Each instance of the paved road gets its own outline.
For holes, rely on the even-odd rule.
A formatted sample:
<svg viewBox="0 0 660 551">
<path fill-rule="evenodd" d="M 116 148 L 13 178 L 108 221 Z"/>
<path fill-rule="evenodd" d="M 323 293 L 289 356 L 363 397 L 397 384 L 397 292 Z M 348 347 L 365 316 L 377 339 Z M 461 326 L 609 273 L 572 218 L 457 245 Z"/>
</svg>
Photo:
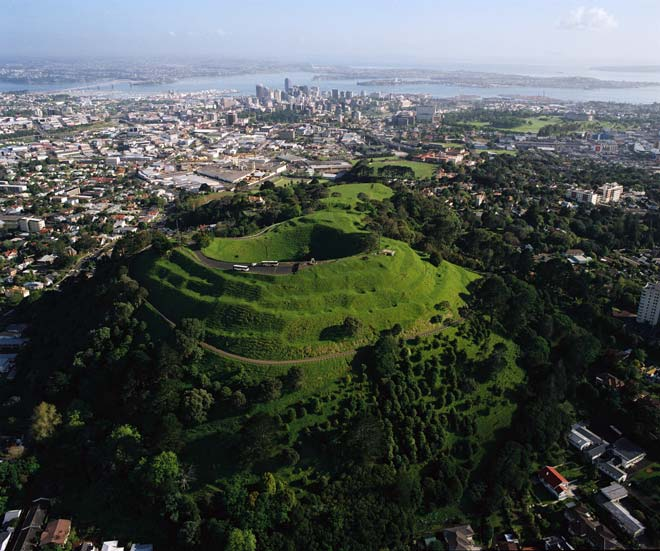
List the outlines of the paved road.
<svg viewBox="0 0 660 551">
<path fill-rule="evenodd" d="M 298 271 L 312 265 L 305 261 L 291 262 L 280 262 L 278 266 L 269 267 L 263 266 L 253 266 L 249 263 L 233 262 L 229 262 L 212 259 L 206 256 L 201 251 L 197 250 L 194 253 L 199 262 L 211 268 L 227 271 L 232 271 L 235 264 L 240 264 L 249 265 L 250 269 L 249 273 L 254 273 L 264 275 L 289 275 L 294 274 Z M 315 264 L 320 264 L 320 261 Z"/>
</svg>

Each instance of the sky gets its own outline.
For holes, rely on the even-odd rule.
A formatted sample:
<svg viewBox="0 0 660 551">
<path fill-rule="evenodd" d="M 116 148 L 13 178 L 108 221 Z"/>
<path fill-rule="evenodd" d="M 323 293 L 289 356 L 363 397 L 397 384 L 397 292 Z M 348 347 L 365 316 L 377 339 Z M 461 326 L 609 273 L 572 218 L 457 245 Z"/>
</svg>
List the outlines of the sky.
<svg viewBox="0 0 660 551">
<path fill-rule="evenodd" d="M 660 0 L 598 0 L 594 3 L 565 0 L 309 0 L 0 0 L 0 56 L 7 58 L 14 56 L 206 56 L 314 63 L 439 66 L 449 63 L 487 64 L 491 63 L 566 66 L 593 64 L 660 64 Z"/>
</svg>

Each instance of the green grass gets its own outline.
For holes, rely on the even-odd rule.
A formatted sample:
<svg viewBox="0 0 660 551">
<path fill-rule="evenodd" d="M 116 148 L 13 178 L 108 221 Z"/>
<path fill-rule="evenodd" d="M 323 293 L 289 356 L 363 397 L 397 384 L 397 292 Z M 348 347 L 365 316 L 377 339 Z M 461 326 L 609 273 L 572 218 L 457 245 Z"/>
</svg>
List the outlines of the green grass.
<svg viewBox="0 0 660 551">
<path fill-rule="evenodd" d="M 249 406 L 247 413 L 264 412 L 273 415 L 283 414 L 288 408 L 305 405 L 309 413 L 303 417 L 298 417 L 287 424 L 287 432 L 289 443 L 293 443 L 303 429 L 311 425 L 327 420 L 329 416 L 338 412 L 341 400 L 359 391 L 350 374 L 351 369 L 348 359 L 336 359 L 301 366 L 304 373 L 302 385 L 299 390 L 284 392 L 280 398 L 267 402 L 258 402 Z M 226 451 L 234 433 L 241 422 L 241 414 L 228 417 L 224 416 L 222 406 L 210 411 L 209 421 L 186 432 L 186 445 L 182 454 L 182 459 L 195 465 L 199 484 L 201 485 L 232 474 L 242 467 L 231 457 L 227 457 Z M 254 366 L 220 358 L 207 354 L 200 363 L 211 380 L 227 381 L 240 374 L 240 378 L 254 384 L 271 377 L 279 377 L 287 373 L 290 367 L 278 366 Z M 309 401 L 311 397 L 317 397 L 322 405 L 321 411 L 313 411 Z M 279 472 L 279 476 L 285 479 L 293 476 L 292 472 Z"/>
<path fill-rule="evenodd" d="M 311 257 L 317 260 L 350 256 L 361 252 L 360 242 L 365 229 L 362 223 L 362 215 L 353 210 L 360 201 L 358 196 L 363 194 L 370 199 L 381 200 L 388 198 L 393 194 L 391 189 L 380 183 L 371 184 L 348 184 L 329 187 L 330 196 L 322 201 L 328 209 L 278 224 L 265 232 L 250 238 L 217 238 L 203 251 L 206 256 L 218 260 L 249 263 L 264 260 L 303 260 Z"/>
<path fill-rule="evenodd" d="M 331 196 L 323 200 L 326 205 L 333 208 L 344 208 L 349 207 L 354 208 L 360 201 L 357 195 L 364 194 L 371 200 L 376 200 L 381 201 L 394 195 L 392 189 L 380 183 L 355 183 L 353 184 L 346 184 L 329 187 L 329 191 Z"/>
<path fill-rule="evenodd" d="M 491 154 L 500 155 L 509 155 L 513 156 L 517 155 L 517 151 L 508 150 L 504 149 L 490 149 L 486 150 L 481 150 L 478 152 L 484 151 Z"/>
<path fill-rule="evenodd" d="M 518 352 L 514 343 L 494 333 L 490 334 L 484 343 L 477 347 L 474 342 L 464 337 L 457 336 L 456 329 L 452 328 L 445 334 L 451 338 L 457 338 L 460 349 L 465 351 L 469 359 L 478 360 L 486 358 L 497 343 L 502 343 L 507 347 L 506 357 L 506 368 L 499 372 L 494 379 L 478 384 L 477 388 L 469 396 L 470 406 L 466 411 L 477 418 L 477 433 L 483 444 L 493 439 L 496 431 L 509 426 L 517 404 L 504 395 L 495 396 L 493 392 L 494 385 L 509 391 L 516 388 L 524 381 L 524 371 L 515 363 Z M 462 401 L 457 401 L 453 406 L 460 406 Z M 482 447 L 481 452 L 485 451 Z"/>
<path fill-rule="evenodd" d="M 455 148 L 459 149 L 467 147 L 466 146 L 466 144 L 461 142 L 434 142 L 444 147 L 445 148 Z"/>
<path fill-rule="evenodd" d="M 433 178 L 438 169 L 437 165 L 416 161 L 400 160 L 375 161 L 368 165 L 374 169 L 374 175 L 377 176 L 378 169 L 385 166 L 402 166 L 411 168 L 414 172 L 417 179 L 428 179 Z"/>
<path fill-rule="evenodd" d="M 632 480 L 635 484 L 635 487 L 650 498 L 660 507 L 660 463 L 651 463 L 638 471 L 633 475 Z"/>
<path fill-rule="evenodd" d="M 303 260 L 312 257 L 318 260 L 348 256 L 359 253 L 362 249 L 360 245 L 364 232 L 360 217 L 354 214 L 340 211 L 321 211 L 316 213 L 284 222 L 263 233 L 251 238 L 216 238 L 203 252 L 209 258 L 234 262 L 258 262 L 262 260 Z"/>
<path fill-rule="evenodd" d="M 170 333 L 171 329 L 167 323 L 158 313 L 150 303 L 146 302 L 139 309 L 136 314 L 137 319 L 146 323 L 148 328 L 148 333 L 152 340 L 157 342 L 166 339 Z"/>
<path fill-rule="evenodd" d="M 364 157 L 375 161 L 388 161 L 397 160 L 401 158 L 396 156 L 392 155 L 390 156 L 385 156 L 377 157 L 379 156 L 371 157 Z M 354 159 L 350 161 L 352 165 L 355 165 L 359 162 L 365 158 L 357 158 L 359 159 Z"/>
<path fill-rule="evenodd" d="M 526 123 L 513 128 L 503 129 L 504 131 L 518 133 L 532 133 L 536 134 L 545 126 L 561 123 L 562 119 L 560 117 L 550 116 L 541 116 L 539 117 L 534 117 L 526 119 Z"/>
<path fill-rule="evenodd" d="M 213 192 L 201 195 L 194 197 L 191 201 L 195 208 L 198 208 L 208 203 L 219 199 L 225 196 L 232 195 L 232 192 L 228 191 L 220 191 L 218 192 Z"/>
<path fill-rule="evenodd" d="M 273 180 L 276 187 L 287 187 L 297 185 L 303 183 L 308 183 L 313 179 L 309 177 L 292 177 L 282 176 Z M 320 182 L 325 182 L 328 180 L 319 179 Z"/>
<path fill-rule="evenodd" d="M 413 331 L 433 328 L 430 318 L 438 313 L 433 306 L 447 300 L 454 315 L 463 302 L 460 294 L 466 292 L 466 286 L 476 275 L 447 262 L 437 268 L 424 261 L 406 244 L 384 239 L 382 244 L 397 251 L 394 257 L 373 254 L 356 256 L 303 269 L 298 274 L 287 276 L 265 276 L 217 271 L 199 264 L 189 251 L 182 249 L 173 252 L 169 258 L 156 258 L 152 252 L 140 256 L 133 265 L 135 275 L 148 290 L 150 302 L 175 322 L 187 317 L 203 318 L 207 320 L 209 342 L 221 348 L 249 357 L 273 359 L 294 358 L 343 350 L 370 342 L 375 339 L 380 331 L 399 323 L 406 329 Z M 348 315 L 361 321 L 361 329 L 355 337 L 348 339 L 337 337 L 342 333 L 339 328 Z"/>
<path fill-rule="evenodd" d="M 526 118 L 525 122 L 515 127 L 507 128 L 500 128 L 492 125 L 488 122 L 478 121 L 468 121 L 461 123 L 461 125 L 480 129 L 488 129 L 497 130 L 502 132 L 519 133 L 531 133 L 536 134 L 545 126 L 557 124 L 562 122 L 561 117 L 551 116 L 539 116 L 535 117 Z"/>
</svg>

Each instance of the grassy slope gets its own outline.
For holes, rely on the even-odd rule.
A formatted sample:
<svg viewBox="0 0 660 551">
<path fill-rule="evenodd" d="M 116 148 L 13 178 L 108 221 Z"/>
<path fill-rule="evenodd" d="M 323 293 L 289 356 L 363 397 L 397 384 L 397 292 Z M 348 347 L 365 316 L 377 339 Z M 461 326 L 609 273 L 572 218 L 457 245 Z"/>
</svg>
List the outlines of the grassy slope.
<svg viewBox="0 0 660 551">
<path fill-rule="evenodd" d="M 353 375 L 349 360 L 338 359 L 303 366 L 304 376 L 302 389 L 292 392 L 286 392 L 278 399 L 265 403 L 257 403 L 250 407 L 250 413 L 261 411 L 274 415 L 282 415 L 287 409 L 304 407 L 307 412 L 287 424 L 288 444 L 296 442 L 305 428 L 325 422 L 331 417 L 340 413 L 345 399 L 368 399 L 367 388 L 360 378 Z M 508 426 L 516 406 L 507 391 L 516 389 L 524 380 L 524 374 L 515 362 L 517 351 L 515 345 L 494 334 L 490 335 L 485 346 L 477 346 L 468 338 L 459 335 L 453 327 L 443 334 L 449 339 L 456 339 L 459 350 L 465 350 L 469 357 L 477 359 L 487 357 L 496 342 L 504 342 L 508 349 L 506 367 L 492 380 L 479 384 L 475 391 L 450 405 L 461 410 L 463 404 L 469 404 L 471 413 L 477 420 L 477 439 L 485 445 L 495 440 L 497 431 Z M 239 425 L 239 418 L 222 416 L 222 407 L 212 411 L 208 422 L 188 432 L 183 460 L 196 465 L 200 485 L 232 474 L 241 467 L 227 454 L 227 445 Z M 284 375 L 289 368 L 280 366 L 264 367 L 249 366 L 207 355 L 203 362 L 207 373 L 212 380 L 228 380 L 240 373 L 240 378 L 256 383 L 266 378 Z M 274 469 L 282 479 L 292 481 L 306 473 L 323 468 L 324 457 L 318 457 L 317 450 L 303 450 L 300 464 L 295 468 Z M 423 360 L 441 352 L 431 347 L 433 340 L 440 337 L 425 337 L 411 349 L 423 351 Z M 431 525 L 449 513 L 445 510 L 440 510 L 421 519 L 423 525 Z M 505 390 L 501 396 L 495 396 L 491 390 L 494 383 Z M 462 435 L 449 433 L 448 445 Z M 314 410 L 311 398 L 318 399 L 319 408 Z M 450 406 L 441 409 L 446 413 Z"/>
<path fill-rule="evenodd" d="M 489 122 L 469 122 L 459 123 L 462 125 L 476 128 L 489 129 L 513 133 L 532 133 L 537 134 L 542 127 L 562 122 L 561 117 L 549 116 L 539 116 L 539 117 L 526 118 L 526 123 L 512 128 L 499 128 L 495 126 L 491 126 Z"/>
<path fill-rule="evenodd" d="M 368 165 L 374 169 L 374 175 L 377 176 L 377 170 L 382 167 L 387 166 L 404 166 L 413 169 L 416 178 L 421 179 L 427 179 L 432 178 L 437 171 L 437 165 L 415 161 L 400 160 L 385 161 L 375 161 Z"/>
<path fill-rule="evenodd" d="M 304 403 L 309 413 L 287 424 L 288 442 L 293 443 L 304 428 L 327 419 L 329 415 L 339 408 L 339 402 L 356 391 L 350 383 L 350 362 L 345 359 L 336 359 L 302 366 L 304 373 L 302 389 L 291 392 L 284 392 L 280 398 L 269 402 L 256 403 L 249 408 L 249 413 L 264 412 L 274 415 L 282 414 L 290 407 L 301 407 Z M 220 477 L 229 475 L 242 467 L 236 461 L 234 456 L 227 456 L 227 443 L 237 428 L 240 419 L 236 417 L 225 417 L 221 405 L 211 411 L 207 422 L 187 432 L 187 444 L 184 454 L 184 460 L 195 464 L 200 483 L 210 482 Z M 226 381 L 240 373 L 241 379 L 246 379 L 255 384 L 267 378 L 285 375 L 290 368 L 279 366 L 260 367 L 215 357 L 207 354 L 203 361 L 207 373 L 212 380 Z M 308 401 L 314 396 L 323 398 L 323 405 L 320 411 L 314 412 Z"/>
<path fill-rule="evenodd" d="M 203 252 L 209 258 L 234 262 L 258 262 L 262 260 L 302 260 L 310 250 L 310 245 L 316 225 L 320 225 L 337 231 L 337 238 L 342 239 L 346 236 L 346 250 L 351 250 L 348 246 L 350 241 L 345 234 L 363 231 L 360 224 L 360 218 L 354 214 L 350 213 L 334 211 L 322 211 L 306 216 L 287 221 L 274 227 L 268 231 L 255 237 L 243 239 L 227 238 L 216 238 Z M 342 253 L 343 247 L 337 247 L 338 252 Z"/>
<path fill-rule="evenodd" d="M 210 246 L 204 250 L 204 254 L 210 258 L 235 262 L 258 262 L 262 260 L 296 260 L 303 259 L 308 251 L 315 223 L 347 233 L 364 231 L 361 222 L 361 215 L 352 211 L 359 201 L 358 197 L 362 192 L 371 199 L 382 200 L 392 196 L 392 190 L 381 184 L 348 184 L 330 187 L 331 196 L 322 201 L 328 210 L 321 211 L 277 225 L 270 230 L 253 238 L 241 239 L 222 238 L 214 239 Z M 345 244 L 346 254 L 352 254 L 349 239 Z M 340 253 L 345 252 L 342 243 L 337 243 L 336 251 Z M 343 236 L 337 235 L 340 241 Z"/>
<path fill-rule="evenodd" d="M 354 208 L 359 201 L 358 196 L 363 193 L 372 200 L 376 200 L 381 201 L 392 196 L 393 192 L 391 188 L 379 183 L 363 184 L 365 183 L 355 183 L 351 184 L 345 184 L 334 186 L 329 188 L 330 196 L 322 201 L 330 208 L 345 208 L 349 207 Z"/>
<path fill-rule="evenodd" d="M 396 256 L 362 255 L 307 268 L 292 276 L 263 276 L 216 271 L 200 265 L 186 249 L 174 252 L 169 259 L 143 255 L 134 264 L 135 273 L 150 293 L 150 301 L 172 320 L 177 321 L 185 317 L 206 318 L 209 328 L 209 342 L 221 348 L 250 357 L 273 359 L 292 358 L 344 350 L 373 340 L 378 332 L 399 323 L 407 330 L 422 330 L 432 328 L 429 319 L 438 313 L 433 306 L 447 300 L 454 311 L 463 303 L 459 295 L 476 275 L 445 261 L 439 269 L 424 261 L 406 244 L 383 239 L 383 245 L 397 250 Z M 337 328 L 349 314 L 362 322 L 360 333 L 353 339 L 337 339 Z"/>
<path fill-rule="evenodd" d="M 644 468 L 639 470 L 632 476 L 632 480 L 635 484 L 638 490 L 639 490 L 653 500 L 657 506 L 660 506 L 660 463 L 650 463 Z"/>
</svg>

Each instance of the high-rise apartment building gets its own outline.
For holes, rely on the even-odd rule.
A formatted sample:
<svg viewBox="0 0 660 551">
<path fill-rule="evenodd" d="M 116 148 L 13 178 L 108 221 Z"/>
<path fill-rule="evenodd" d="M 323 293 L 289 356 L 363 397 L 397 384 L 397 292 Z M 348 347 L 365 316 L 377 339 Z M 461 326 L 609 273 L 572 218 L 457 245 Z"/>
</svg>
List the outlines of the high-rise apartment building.
<svg viewBox="0 0 660 551">
<path fill-rule="evenodd" d="M 647 283 L 642 292 L 638 309 L 637 318 L 638 323 L 648 323 L 654 326 L 657 325 L 660 315 L 660 283 Z"/>
<path fill-rule="evenodd" d="M 603 203 L 614 203 L 619 201 L 624 190 L 623 186 L 615 182 L 611 183 L 607 183 L 603 185 L 599 188 L 599 192 L 601 197 L 600 202 Z"/>
</svg>

